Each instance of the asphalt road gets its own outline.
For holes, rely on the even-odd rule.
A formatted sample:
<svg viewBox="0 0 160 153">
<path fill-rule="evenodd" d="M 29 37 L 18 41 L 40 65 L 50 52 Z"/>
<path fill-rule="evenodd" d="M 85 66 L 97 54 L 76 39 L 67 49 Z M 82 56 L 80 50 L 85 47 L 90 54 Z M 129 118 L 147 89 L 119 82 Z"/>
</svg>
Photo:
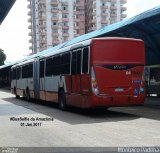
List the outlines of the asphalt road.
<svg viewBox="0 0 160 153">
<path fill-rule="evenodd" d="M 55 106 L 50 104 L 44 105 L 43 102 L 27 102 L 21 99 L 17 99 L 9 92 L 4 90 L 0 90 L 0 147 L 100 147 L 135 146 L 160 146 L 160 109 L 157 104 L 155 107 L 138 106 L 134 107 L 112 108 L 107 109 L 109 110 L 103 110 L 85 111 L 80 109 L 70 108 L 68 111 L 64 112 L 60 110 Z M 158 103 L 159 99 L 150 98 L 146 100 L 147 106 L 153 101 Z M 37 121 L 35 120 L 40 119 Z"/>
</svg>

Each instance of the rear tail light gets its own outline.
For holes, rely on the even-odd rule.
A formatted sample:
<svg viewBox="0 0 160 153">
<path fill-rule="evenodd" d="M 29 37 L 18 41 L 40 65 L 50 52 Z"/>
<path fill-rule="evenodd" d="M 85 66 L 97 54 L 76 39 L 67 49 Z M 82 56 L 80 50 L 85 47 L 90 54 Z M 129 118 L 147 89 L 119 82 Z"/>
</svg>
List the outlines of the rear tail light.
<svg viewBox="0 0 160 153">
<path fill-rule="evenodd" d="M 98 85 L 96 80 L 94 70 L 92 66 L 91 71 L 91 82 L 92 90 L 95 95 L 98 95 L 99 94 Z"/>
</svg>

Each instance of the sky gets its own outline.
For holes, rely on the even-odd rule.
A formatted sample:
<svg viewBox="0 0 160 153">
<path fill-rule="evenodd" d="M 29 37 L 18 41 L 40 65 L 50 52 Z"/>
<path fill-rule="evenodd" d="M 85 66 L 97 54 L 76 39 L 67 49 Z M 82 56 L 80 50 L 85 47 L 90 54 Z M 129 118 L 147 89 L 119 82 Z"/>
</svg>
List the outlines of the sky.
<svg viewBox="0 0 160 153">
<path fill-rule="evenodd" d="M 29 31 L 28 27 L 29 25 L 28 20 L 29 16 L 27 14 L 29 10 L 27 8 L 28 3 L 27 0 L 16 0 L 16 2 L 3 22 L 0 26 L 0 48 L 4 50 L 4 51 L 7 56 L 6 64 L 23 58 L 30 54 L 31 52 L 28 47 L 32 45 L 28 43 L 30 38 L 28 35 Z M 127 7 L 127 11 L 125 13 L 127 14 L 127 18 L 129 18 L 143 12 L 160 5 L 160 1 L 158 0 L 127 0 L 127 4 L 124 5 Z"/>
</svg>

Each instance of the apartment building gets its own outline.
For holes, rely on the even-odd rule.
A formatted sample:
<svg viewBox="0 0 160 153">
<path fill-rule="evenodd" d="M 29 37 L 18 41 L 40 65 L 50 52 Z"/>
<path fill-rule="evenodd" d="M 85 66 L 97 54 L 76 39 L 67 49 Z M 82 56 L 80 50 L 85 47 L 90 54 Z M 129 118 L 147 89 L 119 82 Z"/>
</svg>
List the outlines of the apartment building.
<svg viewBox="0 0 160 153">
<path fill-rule="evenodd" d="M 29 36 L 31 36 L 31 39 L 29 41 L 31 45 L 30 48 L 33 54 L 43 50 L 61 43 L 65 42 L 74 38 L 81 35 L 100 28 L 109 24 L 111 24 L 121 20 L 127 16 L 123 12 L 127 8 L 123 6 L 128 0 L 28 0 L 29 4 L 28 5 L 29 12 L 28 13 L 29 17 L 28 21 L 30 24 L 28 27 L 30 30 Z"/>
<path fill-rule="evenodd" d="M 122 5 L 127 4 L 127 0 L 85 0 L 85 32 L 87 33 L 101 28 L 107 25 L 115 23 L 120 21 L 127 17 L 127 15 L 123 13 L 128 9 Z"/>
</svg>

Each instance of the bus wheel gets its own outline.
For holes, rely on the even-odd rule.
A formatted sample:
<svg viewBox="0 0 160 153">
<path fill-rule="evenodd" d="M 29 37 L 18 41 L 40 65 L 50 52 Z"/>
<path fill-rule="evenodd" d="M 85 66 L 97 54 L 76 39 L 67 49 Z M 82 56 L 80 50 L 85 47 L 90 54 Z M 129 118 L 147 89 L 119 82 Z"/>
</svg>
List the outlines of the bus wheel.
<svg viewBox="0 0 160 153">
<path fill-rule="evenodd" d="M 21 97 L 18 95 L 17 96 L 16 88 L 14 88 L 14 93 L 17 99 Z"/>
<path fill-rule="evenodd" d="M 16 95 L 16 98 L 19 99 L 21 97 L 18 95 Z"/>
<path fill-rule="evenodd" d="M 60 91 L 59 96 L 59 106 L 61 110 L 66 110 L 66 99 L 64 91 Z"/>
<path fill-rule="evenodd" d="M 29 101 L 30 101 L 30 95 L 28 87 L 26 90 L 26 100 Z"/>
</svg>

